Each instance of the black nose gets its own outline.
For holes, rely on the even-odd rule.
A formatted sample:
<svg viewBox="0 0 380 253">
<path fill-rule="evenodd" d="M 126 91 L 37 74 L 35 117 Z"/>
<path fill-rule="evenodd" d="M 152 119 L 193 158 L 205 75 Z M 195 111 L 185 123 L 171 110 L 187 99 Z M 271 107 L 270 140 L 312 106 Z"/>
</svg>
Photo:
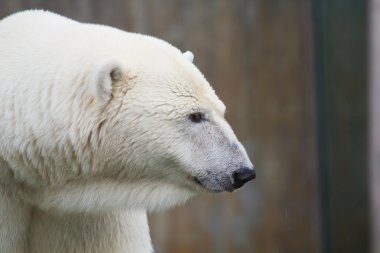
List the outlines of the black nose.
<svg viewBox="0 0 380 253">
<path fill-rule="evenodd" d="M 235 189 L 239 188 L 245 184 L 247 182 L 255 178 L 256 176 L 254 168 L 242 167 L 237 170 L 238 171 L 233 172 L 233 177 L 234 183 L 233 181 L 233 186 Z"/>
</svg>

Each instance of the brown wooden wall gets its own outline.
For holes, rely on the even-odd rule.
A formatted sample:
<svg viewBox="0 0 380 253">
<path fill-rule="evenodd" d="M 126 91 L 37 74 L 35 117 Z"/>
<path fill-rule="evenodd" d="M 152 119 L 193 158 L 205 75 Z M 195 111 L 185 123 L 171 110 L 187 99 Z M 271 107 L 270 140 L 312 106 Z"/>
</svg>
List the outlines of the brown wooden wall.
<svg viewBox="0 0 380 253">
<path fill-rule="evenodd" d="M 248 151 L 257 168 L 257 178 L 236 193 L 211 196 L 201 196 L 178 208 L 159 214 L 151 215 L 151 227 L 153 242 L 158 253 L 243 253 L 258 252 L 273 253 L 277 252 L 302 253 L 320 252 L 320 225 L 317 184 L 317 170 L 313 71 L 311 15 L 311 0 L 286 1 L 280 0 L 206 0 L 160 1 L 116 0 L 112 1 L 70 0 L 0 0 L 0 18 L 22 9 L 44 8 L 81 21 L 102 23 L 130 31 L 150 34 L 168 41 L 183 50 L 192 50 L 195 55 L 195 63 L 206 76 L 228 108 L 226 116 Z"/>
<path fill-rule="evenodd" d="M 372 251 L 370 252 L 376 253 L 380 252 L 380 173 L 380 70 L 379 72 L 380 61 L 380 0 L 370 0 L 370 16 L 371 28 L 370 45 L 371 49 L 370 62 L 370 104 L 370 145 L 371 148 L 370 153 L 370 164 L 371 168 L 370 175 L 370 181 L 372 184 L 370 188 L 372 204 L 371 208 L 372 214 L 371 213 L 372 223 Z"/>
</svg>

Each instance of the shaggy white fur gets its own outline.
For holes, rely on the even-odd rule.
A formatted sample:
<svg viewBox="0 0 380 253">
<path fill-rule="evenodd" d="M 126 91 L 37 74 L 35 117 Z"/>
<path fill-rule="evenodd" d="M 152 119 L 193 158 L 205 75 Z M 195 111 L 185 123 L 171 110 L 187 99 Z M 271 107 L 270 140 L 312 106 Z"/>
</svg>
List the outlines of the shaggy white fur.
<svg viewBox="0 0 380 253">
<path fill-rule="evenodd" d="M 43 11 L 24 11 L 0 20 L 0 253 L 103 252 L 145 253 L 152 252 L 146 215 L 147 210 L 163 209 L 182 203 L 200 191 L 232 191 L 234 183 L 233 173 L 241 166 L 252 167 L 246 152 L 223 117 L 225 108 L 199 70 L 192 64 L 193 56 L 189 51 L 184 54 L 166 42 L 152 37 L 130 33 L 106 26 L 80 23 L 52 13 Z"/>
</svg>

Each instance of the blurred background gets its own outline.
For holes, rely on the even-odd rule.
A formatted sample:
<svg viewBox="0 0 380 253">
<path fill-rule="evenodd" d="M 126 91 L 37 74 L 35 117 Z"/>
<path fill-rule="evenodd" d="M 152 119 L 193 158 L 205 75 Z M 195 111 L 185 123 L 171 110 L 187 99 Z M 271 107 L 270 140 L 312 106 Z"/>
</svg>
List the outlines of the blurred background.
<svg viewBox="0 0 380 253">
<path fill-rule="evenodd" d="M 227 106 L 227 118 L 238 136 L 247 149 L 257 168 L 257 178 L 235 193 L 196 197 L 183 206 L 150 216 L 152 238 L 157 253 L 246 253 L 250 252 L 273 253 L 356 252 L 380 252 L 380 92 L 380 73 L 375 72 L 380 65 L 380 1 L 350 0 L 206 0 L 140 0 L 64 0 L 0 0 L 0 18 L 21 10 L 34 8 L 50 10 L 80 21 L 105 24 L 129 31 L 153 35 L 165 40 L 184 51 L 189 50 L 195 54 L 195 63 L 208 79 Z"/>
</svg>

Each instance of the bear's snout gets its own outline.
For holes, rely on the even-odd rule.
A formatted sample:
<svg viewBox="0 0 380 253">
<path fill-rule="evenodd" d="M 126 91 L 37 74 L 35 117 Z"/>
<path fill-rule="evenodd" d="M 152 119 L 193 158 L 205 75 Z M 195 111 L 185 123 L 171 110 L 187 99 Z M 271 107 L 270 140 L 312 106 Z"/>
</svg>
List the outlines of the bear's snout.
<svg viewBox="0 0 380 253">
<path fill-rule="evenodd" d="M 240 168 L 232 173 L 232 178 L 233 182 L 232 184 L 235 189 L 237 189 L 241 187 L 247 182 L 255 178 L 256 176 L 256 174 L 253 166 L 252 168 L 246 167 L 240 167 Z"/>
<path fill-rule="evenodd" d="M 207 176 L 194 177 L 192 178 L 195 183 L 213 192 L 224 192 L 222 191 L 232 192 L 242 187 L 246 183 L 256 178 L 256 174 L 254 166 L 241 166 L 231 172 L 218 172 L 214 170 L 207 170 Z"/>
</svg>

